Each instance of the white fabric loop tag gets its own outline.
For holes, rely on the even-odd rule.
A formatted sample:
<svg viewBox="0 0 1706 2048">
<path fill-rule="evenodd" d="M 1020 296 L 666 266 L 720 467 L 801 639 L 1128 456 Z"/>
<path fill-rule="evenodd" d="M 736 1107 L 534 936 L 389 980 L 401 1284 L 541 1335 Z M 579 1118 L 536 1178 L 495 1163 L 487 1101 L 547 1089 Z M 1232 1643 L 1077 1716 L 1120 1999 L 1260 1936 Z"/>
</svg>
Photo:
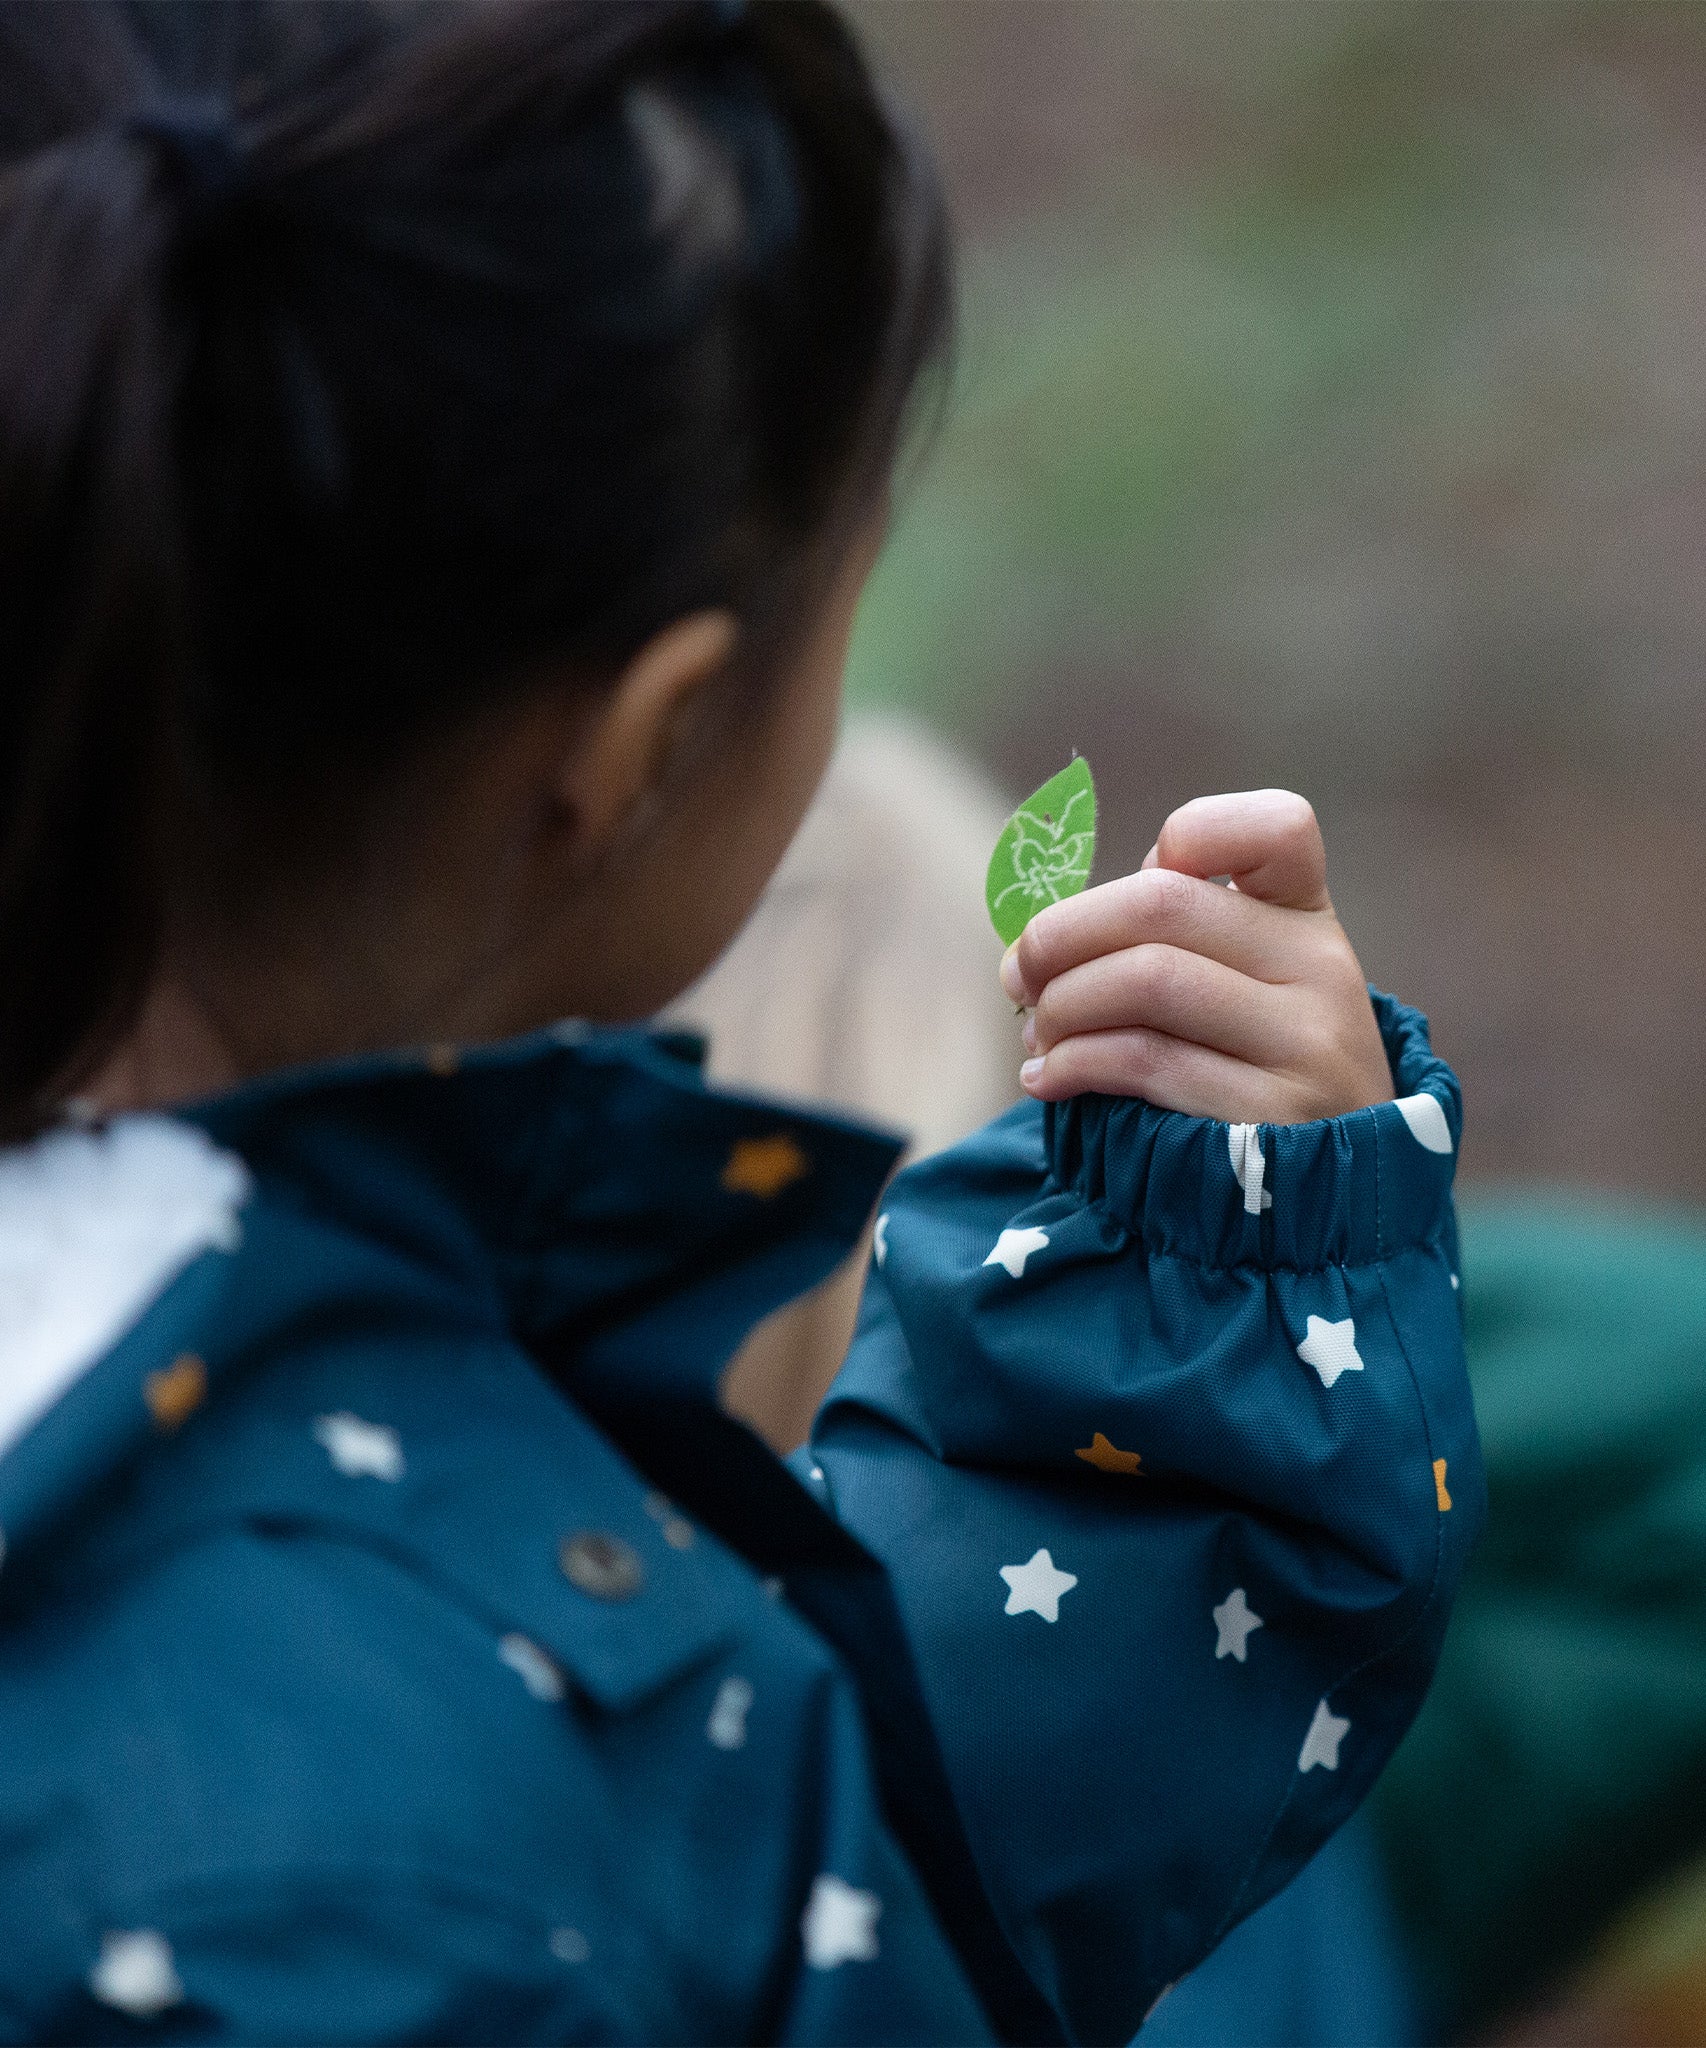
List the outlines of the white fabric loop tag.
<svg viewBox="0 0 1706 2048">
<path fill-rule="evenodd" d="M 1260 1125 L 1240 1123 L 1228 1126 L 1228 1143 L 1232 1168 L 1244 1195 L 1244 1211 L 1256 1216 L 1273 1205 L 1272 1193 L 1264 1189 L 1265 1159 L 1259 1140 Z"/>
</svg>

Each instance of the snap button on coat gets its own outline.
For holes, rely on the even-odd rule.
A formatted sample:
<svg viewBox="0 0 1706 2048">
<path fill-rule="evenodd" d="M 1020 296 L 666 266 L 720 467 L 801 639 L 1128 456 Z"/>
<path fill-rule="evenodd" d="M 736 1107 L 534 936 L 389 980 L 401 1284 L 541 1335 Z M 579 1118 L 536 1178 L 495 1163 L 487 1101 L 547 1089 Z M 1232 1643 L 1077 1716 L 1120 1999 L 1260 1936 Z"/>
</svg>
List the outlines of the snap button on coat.
<svg viewBox="0 0 1706 2048">
<path fill-rule="evenodd" d="M 639 1592 L 644 1582 L 644 1568 L 636 1551 L 622 1539 L 601 1531 L 583 1531 L 564 1539 L 559 1550 L 560 1566 L 566 1578 L 579 1590 L 595 1598 L 612 1601 L 627 1600 Z"/>
</svg>

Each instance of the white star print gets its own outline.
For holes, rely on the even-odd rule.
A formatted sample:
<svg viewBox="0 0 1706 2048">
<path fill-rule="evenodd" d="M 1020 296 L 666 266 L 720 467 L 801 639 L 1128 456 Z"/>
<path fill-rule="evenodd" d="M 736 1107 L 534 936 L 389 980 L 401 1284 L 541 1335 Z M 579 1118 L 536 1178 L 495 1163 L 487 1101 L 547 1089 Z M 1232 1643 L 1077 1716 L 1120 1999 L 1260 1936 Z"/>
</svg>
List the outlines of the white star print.
<svg viewBox="0 0 1706 2048">
<path fill-rule="evenodd" d="M 313 1435 L 326 1450 L 335 1468 L 346 1476 L 372 1476 L 390 1483 L 400 1480 L 406 1465 L 397 1432 L 385 1425 L 370 1424 L 347 1410 L 318 1417 L 313 1424 Z"/>
<path fill-rule="evenodd" d="M 562 1674 L 552 1659 L 529 1638 L 518 1633 L 504 1635 L 498 1646 L 499 1659 L 518 1675 L 529 1692 L 536 1699 L 549 1702 L 560 1701 L 565 1695 L 565 1683 Z"/>
<path fill-rule="evenodd" d="M 1244 1192 L 1245 1213 L 1256 1214 L 1273 1206 L 1272 1193 L 1263 1187 L 1266 1162 L 1259 1143 L 1259 1126 L 1254 1124 L 1233 1124 L 1228 1126 L 1228 1143 L 1232 1166 L 1238 1184 Z"/>
<path fill-rule="evenodd" d="M 888 1250 L 887 1239 L 889 1218 L 886 1212 L 877 1217 L 873 1235 L 873 1249 L 876 1266 L 880 1270 L 884 1267 Z"/>
<path fill-rule="evenodd" d="M 747 1737 L 747 1716 L 755 1700 L 754 1688 L 748 1680 L 738 1675 L 732 1675 L 723 1681 L 715 1697 L 706 1728 L 707 1739 L 715 1746 L 728 1752 L 744 1747 Z"/>
<path fill-rule="evenodd" d="M 1077 1576 L 1057 1569 L 1047 1548 L 1039 1548 L 1026 1564 L 1000 1567 L 1000 1576 L 1011 1590 L 1003 1612 L 1010 1617 L 1032 1611 L 1051 1624 L 1058 1621 L 1059 1600 L 1079 1582 Z"/>
<path fill-rule="evenodd" d="M 1336 1771 L 1339 1761 L 1339 1744 L 1351 1727 L 1349 1719 L 1333 1715 L 1324 1698 L 1318 1704 L 1299 1756 L 1298 1770 L 1305 1773 L 1317 1765 Z"/>
<path fill-rule="evenodd" d="M 1364 1363 L 1356 1347 L 1354 1318 L 1332 1322 L 1312 1314 L 1307 1317 L 1306 1338 L 1296 1348 L 1298 1357 L 1317 1372 L 1324 1387 L 1331 1389 L 1343 1372 L 1364 1370 Z"/>
<path fill-rule="evenodd" d="M 852 1887 L 833 1874 L 825 1873 L 816 1877 L 800 1924 L 807 1964 L 814 1969 L 831 1970 L 848 1961 L 874 1960 L 879 1952 L 875 1926 L 883 1906 L 877 1894 Z"/>
<path fill-rule="evenodd" d="M 1216 1660 L 1230 1655 L 1241 1663 L 1246 1660 L 1248 1636 L 1255 1630 L 1265 1626 L 1263 1619 L 1249 1608 L 1243 1587 L 1235 1587 L 1223 1602 L 1213 1607 L 1211 1613 L 1217 1631 Z"/>
<path fill-rule="evenodd" d="M 1394 1106 L 1402 1116 L 1413 1137 L 1427 1150 L 1436 1154 L 1449 1155 L 1453 1148 L 1449 1125 L 1442 1105 L 1434 1095 L 1424 1092 L 1395 1101 Z"/>
<path fill-rule="evenodd" d="M 1046 1232 L 1036 1227 L 1003 1228 L 994 1247 L 982 1263 L 986 1266 L 1001 1265 L 1014 1280 L 1022 1277 L 1029 1257 L 1047 1246 L 1050 1240 Z"/>
<path fill-rule="evenodd" d="M 181 2002 L 184 1992 L 169 1943 L 154 1929 L 107 1932 L 103 1937 L 101 1954 L 87 1981 L 92 1994 L 103 2003 L 138 2018 L 150 2018 Z"/>
</svg>

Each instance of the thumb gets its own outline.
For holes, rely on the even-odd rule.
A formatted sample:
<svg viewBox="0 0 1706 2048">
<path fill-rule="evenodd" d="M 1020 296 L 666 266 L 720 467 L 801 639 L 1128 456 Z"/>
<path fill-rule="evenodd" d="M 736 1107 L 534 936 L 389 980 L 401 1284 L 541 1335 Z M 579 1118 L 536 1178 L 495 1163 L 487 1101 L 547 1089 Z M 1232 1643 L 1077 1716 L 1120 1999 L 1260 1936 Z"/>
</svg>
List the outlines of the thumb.
<svg viewBox="0 0 1706 2048">
<path fill-rule="evenodd" d="M 1198 798 L 1170 814 L 1152 852 L 1157 865 L 1205 879 L 1227 874 L 1241 893 L 1276 904 L 1304 910 L 1329 910 L 1323 839 L 1313 809 L 1303 797 L 1288 791 L 1271 789 Z"/>
</svg>

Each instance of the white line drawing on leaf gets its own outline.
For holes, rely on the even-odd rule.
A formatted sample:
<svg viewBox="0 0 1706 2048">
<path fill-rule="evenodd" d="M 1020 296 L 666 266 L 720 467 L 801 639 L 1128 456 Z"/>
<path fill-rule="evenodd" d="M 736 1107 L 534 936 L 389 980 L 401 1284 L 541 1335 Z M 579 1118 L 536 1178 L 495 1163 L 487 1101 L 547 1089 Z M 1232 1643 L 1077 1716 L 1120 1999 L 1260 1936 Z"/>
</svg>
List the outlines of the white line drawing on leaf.
<svg viewBox="0 0 1706 2048">
<path fill-rule="evenodd" d="M 1079 893 L 1088 883 L 1094 856 L 1096 801 L 1087 763 L 1075 759 L 1068 769 L 1045 784 L 1010 817 L 992 856 L 987 883 L 988 908 L 999 934 L 1010 943 L 1038 909 Z"/>
</svg>

